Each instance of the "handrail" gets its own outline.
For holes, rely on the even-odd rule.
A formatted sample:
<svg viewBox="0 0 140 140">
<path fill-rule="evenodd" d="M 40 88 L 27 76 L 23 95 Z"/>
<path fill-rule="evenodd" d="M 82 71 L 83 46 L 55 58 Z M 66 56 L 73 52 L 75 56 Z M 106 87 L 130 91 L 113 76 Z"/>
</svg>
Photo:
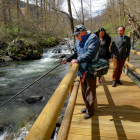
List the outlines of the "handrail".
<svg viewBox="0 0 140 140">
<path fill-rule="evenodd" d="M 128 66 L 133 69 L 133 70 L 139 74 L 140 74 L 140 70 L 132 65 L 133 64 L 129 63 L 129 57 L 128 57 L 125 62 L 126 66 L 125 71 L 126 75 L 128 72 Z M 130 52 L 139 56 L 140 56 L 140 52 L 138 52 L 134 50 L 131 49 Z M 128 36 L 130 37 L 131 40 L 131 33 L 130 31 Z"/>
<path fill-rule="evenodd" d="M 140 52 L 138 52 L 134 50 L 130 50 L 130 52 L 139 56 L 140 56 Z"/>
<path fill-rule="evenodd" d="M 58 137 L 57 135 L 57 140 L 66 140 L 68 136 L 69 130 L 71 124 L 72 116 L 74 108 L 74 107 L 76 100 L 77 95 L 80 83 L 80 77 L 77 77 L 76 79 L 76 83 L 75 81 L 74 85 L 70 98 L 68 105 L 66 109 L 65 114 L 63 120 L 61 124 L 61 126 L 59 130 Z"/>
<path fill-rule="evenodd" d="M 126 64 L 136 72 L 139 74 L 140 74 L 140 70 L 132 65 L 132 64 L 127 61 L 125 61 Z"/>
<path fill-rule="evenodd" d="M 32 127 L 28 134 L 25 138 L 25 140 L 49 140 L 51 136 L 58 118 L 64 103 L 68 93 L 70 86 L 72 85 L 79 66 L 76 62 L 75 64 L 72 65 L 72 66 L 66 75 L 63 79 L 62 81 L 50 99 L 47 104 L 42 111 Z"/>
</svg>

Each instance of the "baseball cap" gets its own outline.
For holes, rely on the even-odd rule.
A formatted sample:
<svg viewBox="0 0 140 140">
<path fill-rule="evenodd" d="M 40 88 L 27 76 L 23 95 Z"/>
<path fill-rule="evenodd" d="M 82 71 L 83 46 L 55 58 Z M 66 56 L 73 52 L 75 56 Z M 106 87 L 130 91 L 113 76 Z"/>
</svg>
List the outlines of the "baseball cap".
<svg viewBox="0 0 140 140">
<path fill-rule="evenodd" d="M 82 25 L 77 25 L 74 30 L 74 33 L 71 35 L 73 36 L 77 35 L 80 31 L 86 31 L 86 30 L 85 26 L 81 24 Z"/>
</svg>

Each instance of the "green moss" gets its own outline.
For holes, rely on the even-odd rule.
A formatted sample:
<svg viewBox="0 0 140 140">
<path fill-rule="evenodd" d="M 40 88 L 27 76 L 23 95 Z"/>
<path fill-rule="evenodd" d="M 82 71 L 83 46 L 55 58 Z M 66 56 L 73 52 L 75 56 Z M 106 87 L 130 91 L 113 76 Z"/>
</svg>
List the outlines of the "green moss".
<svg viewBox="0 0 140 140">
<path fill-rule="evenodd" d="M 140 49 L 140 43 L 137 47 L 137 49 Z"/>
</svg>

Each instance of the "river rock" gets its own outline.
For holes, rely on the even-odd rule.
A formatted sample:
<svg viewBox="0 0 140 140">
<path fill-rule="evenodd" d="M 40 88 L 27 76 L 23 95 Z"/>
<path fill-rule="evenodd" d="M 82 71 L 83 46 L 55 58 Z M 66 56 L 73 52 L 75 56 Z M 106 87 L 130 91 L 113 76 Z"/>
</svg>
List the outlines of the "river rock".
<svg viewBox="0 0 140 140">
<path fill-rule="evenodd" d="M 42 96 L 31 96 L 27 98 L 24 99 L 29 103 L 32 103 L 42 99 L 44 97 Z"/>
<path fill-rule="evenodd" d="M 52 50 L 51 54 L 52 53 L 61 53 L 61 49 L 56 49 Z"/>
<path fill-rule="evenodd" d="M 4 131 L 4 127 L 0 127 L 0 133 L 3 133 Z"/>
<path fill-rule="evenodd" d="M 10 58 L 10 56 L 5 56 L 4 59 L 6 61 L 12 61 L 14 59 Z"/>
<path fill-rule="evenodd" d="M 62 54 L 58 55 L 52 56 L 52 58 L 63 58 L 67 56 L 65 54 Z"/>
</svg>

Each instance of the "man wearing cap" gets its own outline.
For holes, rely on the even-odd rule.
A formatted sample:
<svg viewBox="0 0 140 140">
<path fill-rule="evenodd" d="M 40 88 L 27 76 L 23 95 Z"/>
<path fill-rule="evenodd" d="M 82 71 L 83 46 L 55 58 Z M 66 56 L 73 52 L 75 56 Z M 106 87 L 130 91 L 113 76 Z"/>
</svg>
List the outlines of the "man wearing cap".
<svg viewBox="0 0 140 140">
<path fill-rule="evenodd" d="M 75 28 L 74 33 L 71 35 L 76 36 L 77 39 L 75 45 L 74 51 L 75 55 L 74 55 L 69 59 L 66 61 L 70 62 L 71 60 L 71 64 L 77 63 L 80 64 L 79 67 L 78 71 L 78 75 L 82 81 L 83 74 L 87 73 L 86 74 L 86 76 L 83 82 L 82 84 L 81 82 L 83 100 L 84 100 L 86 107 L 81 110 L 81 113 L 86 113 L 83 118 L 86 119 L 91 118 L 94 114 L 94 106 L 96 94 L 96 77 L 92 74 L 88 72 L 88 63 L 92 61 L 97 60 L 99 57 L 99 46 L 100 44 L 98 38 L 95 34 L 87 33 L 86 29 L 84 25 L 77 25 Z"/>
</svg>

